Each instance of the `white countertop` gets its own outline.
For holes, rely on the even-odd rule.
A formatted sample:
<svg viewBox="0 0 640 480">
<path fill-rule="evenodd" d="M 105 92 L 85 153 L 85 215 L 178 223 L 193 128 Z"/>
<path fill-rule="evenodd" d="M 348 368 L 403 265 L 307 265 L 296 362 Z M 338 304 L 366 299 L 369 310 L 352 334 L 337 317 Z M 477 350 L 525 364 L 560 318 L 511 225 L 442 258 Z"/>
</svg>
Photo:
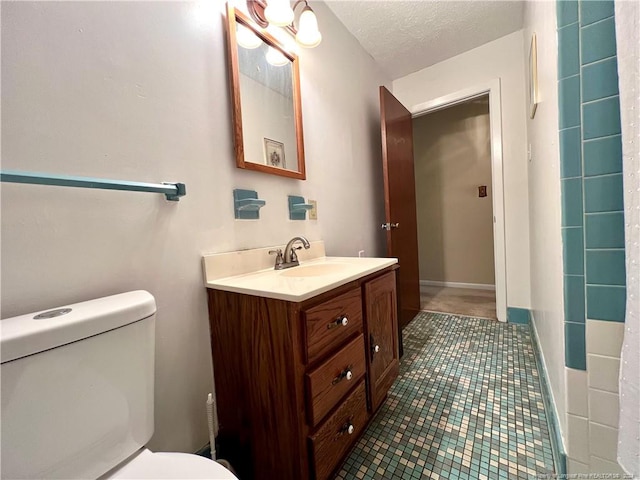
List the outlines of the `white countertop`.
<svg viewBox="0 0 640 480">
<path fill-rule="evenodd" d="M 300 302 L 372 273 L 382 270 L 397 263 L 397 258 L 381 258 L 327 257 L 323 256 L 307 260 L 301 260 L 300 266 L 282 270 L 276 270 L 272 267 L 253 272 L 219 278 L 209 274 L 207 260 L 205 256 L 205 284 L 207 288 L 217 289 L 232 292 L 296 302 Z M 311 276 L 295 276 L 312 270 L 321 274 Z"/>
</svg>

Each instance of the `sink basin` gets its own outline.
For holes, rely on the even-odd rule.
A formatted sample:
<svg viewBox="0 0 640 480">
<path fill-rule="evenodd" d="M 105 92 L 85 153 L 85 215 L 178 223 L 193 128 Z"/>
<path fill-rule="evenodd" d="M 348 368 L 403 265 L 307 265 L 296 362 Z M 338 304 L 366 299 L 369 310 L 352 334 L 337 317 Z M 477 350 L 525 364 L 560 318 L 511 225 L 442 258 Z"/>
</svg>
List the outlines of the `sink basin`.
<svg viewBox="0 0 640 480">
<path fill-rule="evenodd" d="M 288 277 L 314 277 L 339 273 L 348 268 L 348 265 L 336 263 L 323 263 L 321 264 L 295 267 L 282 271 L 280 275 Z"/>
</svg>

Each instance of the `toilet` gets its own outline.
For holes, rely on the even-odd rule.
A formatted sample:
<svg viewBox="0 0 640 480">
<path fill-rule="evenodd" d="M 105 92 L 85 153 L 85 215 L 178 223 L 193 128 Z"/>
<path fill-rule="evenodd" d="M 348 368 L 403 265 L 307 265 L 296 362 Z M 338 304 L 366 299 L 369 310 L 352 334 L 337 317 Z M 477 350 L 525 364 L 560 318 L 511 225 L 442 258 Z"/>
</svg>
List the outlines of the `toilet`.
<svg viewBox="0 0 640 480">
<path fill-rule="evenodd" d="M 154 363 L 156 307 L 154 297 L 146 291 L 134 291 L 36 313 L 5 319 L 0 324 L 1 432 L 2 446 L 0 478 L 75 479 L 186 479 L 238 480 L 233 474 L 216 462 L 194 454 L 159 452 L 152 452 L 145 447 L 154 432 Z"/>
</svg>

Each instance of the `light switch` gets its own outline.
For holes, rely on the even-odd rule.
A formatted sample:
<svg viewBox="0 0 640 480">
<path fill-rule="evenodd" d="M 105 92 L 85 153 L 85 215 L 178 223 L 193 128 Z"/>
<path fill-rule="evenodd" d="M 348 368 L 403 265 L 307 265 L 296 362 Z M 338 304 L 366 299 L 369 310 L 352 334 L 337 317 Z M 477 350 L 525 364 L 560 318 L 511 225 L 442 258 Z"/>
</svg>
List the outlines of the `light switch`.
<svg viewBox="0 0 640 480">
<path fill-rule="evenodd" d="M 309 219 L 312 220 L 317 220 L 317 201 L 313 200 L 308 200 L 308 203 L 312 205 L 312 209 L 309 210 Z"/>
</svg>

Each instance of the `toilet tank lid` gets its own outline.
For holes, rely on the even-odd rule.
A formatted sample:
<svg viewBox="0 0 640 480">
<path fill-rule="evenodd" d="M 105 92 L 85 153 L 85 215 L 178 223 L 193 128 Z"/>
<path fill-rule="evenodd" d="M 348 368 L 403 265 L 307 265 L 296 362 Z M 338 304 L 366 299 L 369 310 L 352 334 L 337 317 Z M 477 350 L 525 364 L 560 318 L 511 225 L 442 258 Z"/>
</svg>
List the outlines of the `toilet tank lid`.
<svg viewBox="0 0 640 480">
<path fill-rule="evenodd" d="M 1 363 L 7 362 L 38 353 L 112 330 L 154 315 L 156 311 L 155 298 L 148 292 L 139 290 L 82 302 L 6 319 L 0 321 L 0 343 Z M 48 312 L 58 311 L 64 309 L 72 309 L 67 313 L 56 316 L 47 315 Z M 42 318 L 34 318 L 40 314 Z"/>
</svg>

